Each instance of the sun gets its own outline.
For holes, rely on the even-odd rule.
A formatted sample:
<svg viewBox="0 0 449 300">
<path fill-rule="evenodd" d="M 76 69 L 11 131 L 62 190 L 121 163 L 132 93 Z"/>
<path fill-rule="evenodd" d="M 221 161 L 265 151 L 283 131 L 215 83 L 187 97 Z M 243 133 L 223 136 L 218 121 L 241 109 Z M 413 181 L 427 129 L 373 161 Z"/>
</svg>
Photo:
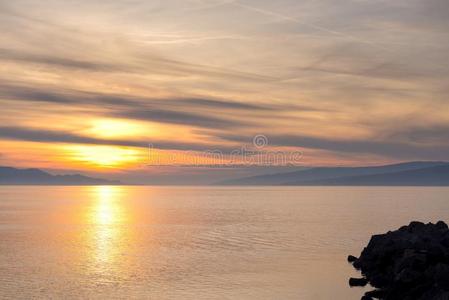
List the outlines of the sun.
<svg viewBox="0 0 449 300">
<path fill-rule="evenodd" d="M 101 138 L 120 138 L 125 137 L 146 135 L 155 133 L 153 129 L 149 126 L 140 122 L 127 120 L 113 119 L 97 119 L 92 121 L 90 127 L 85 133 Z"/>
<path fill-rule="evenodd" d="M 131 164 L 136 163 L 143 158 L 141 151 L 131 148 L 126 147 L 108 146 L 86 145 L 68 146 L 69 157 L 73 160 L 85 164 L 98 167 L 118 167 L 127 166 Z"/>
</svg>

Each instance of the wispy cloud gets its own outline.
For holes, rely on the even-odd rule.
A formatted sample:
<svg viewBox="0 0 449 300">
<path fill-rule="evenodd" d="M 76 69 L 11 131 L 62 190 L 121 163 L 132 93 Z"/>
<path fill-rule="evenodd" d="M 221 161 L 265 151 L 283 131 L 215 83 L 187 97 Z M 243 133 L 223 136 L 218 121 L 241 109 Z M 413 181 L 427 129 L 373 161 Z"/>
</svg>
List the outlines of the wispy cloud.
<svg viewBox="0 0 449 300">
<path fill-rule="evenodd" d="M 30 63 L 50 65 L 67 68 L 81 69 L 89 71 L 122 71 L 125 69 L 113 64 L 93 62 L 60 57 L 52 55 L 42 55 L 30 53 L 24 53 L 19 50 L 5 49 L 0 49 L 0 60 L 7 61 L 13 61 L 26 63 Z"/>
<path fill-rule="evenodd" d="M 130 95 L 108 94 L 50 87 L 31 87 L 23 84 L 13 83 L 2 83 L 0 87 L 0 97 L 4 100 L 11 100 L 25 102 L 44 102 L 60 106 L 70 105 L 74 107 L 80 106 L 97 108 L 97 116 L 104 116 L 173 124 L 190 125 L 205 128 L 221 128 L 238 127 L 242 129 L 250 124 L 249 117 L 246 121 L 242 116 L 249 116 L 260 113 L 267 114 L 274 112 L 298 110 L 306 110 L 315 111 L 315 108 L 303 106 L 267 104 L 254 104 L 218 99 L 194 98 L 149 98 Z M 236 118 L 239 114 L 243 114 L 240 118 Z M 222 112 L 228 111 L 227 115 Z"/>
<path fill-rule="evenodd" d="M 296 147 L 345 153 L 362 154 L 369 154 L 385 156 L 391 159 L 424 159 L 431 157 L 434 159 L 446 159 L 449 149 L 449 145 L 434 145 L 418 144 L 407 142 L 397 142 L 393 140 L 372 139 L 368 140 L 329 138 L 324 138 L 296 135 L 276 135 L 270 136 L 269 141 L 271 146 Z M 245 143 L 250 139 L 250 136 L 235 135 L 230 134 L 226 135 L 222 135 L 221 138 L 231 141 Z"/>
<path fill-rule="evenodd" d="M 352 41 L 365 44 L 370 45 L 383 50 L 387 50 L 389 49 L 373 40 L 365 39 L 346 33 L 341 31 L 337 31 L 332 29 L 309 22 L 304 21 L 299 18 L 286 15 L 281 13 L 251 5 L 244 4 L 238 1 L 233 1 L 229 3 L 229 4 L 245 9 L 247 9 L 264 15 L 273 17 L 284 21 L 291 22 L 304 26 L 308 27 L 314 30 L 332 35 Z"/>
<path fill-rule="evenodd" d="M 202 143 L 190 143 L 178 141 L 174 141 L 152 138 L 147 140 L 117 139 L 105 139 L 95 138 L 67 131 L 38 129 L 34 129 L 19 127 L 6 127 L 2 126 L 0 129 L 0 138 L 7 140 L 12 140 L 32 142 L 45 143 L 72 144 L 100 145 L 133 147 L 148 151 L 150 143 L 155 149 L 168 150 L 195 151 L 217 150 L 225 152 L 229 152 L 235 149 L 230 146 L 222 145 L 218 144 L 212 145 L 210 149 Z"/>
</svg>

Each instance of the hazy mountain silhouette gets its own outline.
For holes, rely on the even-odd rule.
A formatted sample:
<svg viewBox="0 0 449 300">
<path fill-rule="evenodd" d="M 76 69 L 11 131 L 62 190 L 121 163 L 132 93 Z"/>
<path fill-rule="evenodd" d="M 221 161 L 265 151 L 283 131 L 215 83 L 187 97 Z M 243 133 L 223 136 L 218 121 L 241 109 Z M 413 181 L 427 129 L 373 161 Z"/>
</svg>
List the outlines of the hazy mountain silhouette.
<svg viewBox="0 0 449 300">
<path fill-rule="evenodd" d="M 226 185 L 352 185 L 350 179 L 354 179 L 372 175 L 378 175 L 380 177 L 372 178 L 373 183 L 369 184 L 369 177 L 365 178 L 364 184 L 368 185 L 381 185 L 381 177 L 391 174 L 388 178 L 394 177 L 395 173 L 405 172 L 441 166 L 449 166 L 449 162 L 406 162 L 408 163 L 393 164 L 391 165 L 364 167 L 322 167 L 312 168 L 304 170 L 286 173 L 274 174 L 257 176 L 242 178 L 220 182 L 219 184 Z M 398 180 L 392 181 L 390 185 L 416 185 L 414 184 L 406 184 L 406 178 L 409 178 L 413 182 L 417 182 L 417 179 L 412 180 L 412 177 L 404 177 L 403 181 Z M 431 185 L 432 181 L 436 182 L 437 178 L 430 179 L 428 178 L 423 180 L 421 185 Z M 361 178 L 358 184 L 354 180 L 354 185 L 363 185 Z M 342 179 L 340 182 L 336 179 Z"/>
<path fill-rule="evenodd" d="M 10 167 L 0 167 L 0 185 L 115 185 L 121 183 L 118 181 L 114 181 L 89 177 L 78 174 L 68 175 L 53 175 L 38 169 L 18 169 Z"/>
<path fill-rule="evenodd" d="M 310 181 L 292 182 L 285 184 L 288 185 L 298 185 L 339 186 L 420 186 L 449 186 L 449 165 L 444 165 L 442 166 L 437 166 L 428 168 L 389 173 L 371 175 L 343 177 L 339 178 L 326 179 Z"/>
</svg>

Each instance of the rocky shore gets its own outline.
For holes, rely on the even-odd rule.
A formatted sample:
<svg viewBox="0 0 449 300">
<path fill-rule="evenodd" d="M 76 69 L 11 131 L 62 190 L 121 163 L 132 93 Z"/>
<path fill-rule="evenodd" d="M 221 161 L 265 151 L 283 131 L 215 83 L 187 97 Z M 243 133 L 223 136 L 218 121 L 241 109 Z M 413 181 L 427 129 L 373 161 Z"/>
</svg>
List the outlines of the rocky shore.
<svg viewBox="0 0 449 300">
<path fill-rule="evenodd" d="M 351 278 L 348 283 L 352 286 L 364 286 L 369 283 L 375 289 L 365 293 L 361 300 L 379 299 L 390 300 L 449 300 L 449 229 L 446 223 L 440 221 L 435 224 L 431 223 L 412 222 L 408 225 L 387 233 L 373 236 L 368 244 L 363 250 L 359 258 L 349 255 L 348 260 L 356 269 L 360 270 L 363 276 L 362 278 Z"/>
</svg>

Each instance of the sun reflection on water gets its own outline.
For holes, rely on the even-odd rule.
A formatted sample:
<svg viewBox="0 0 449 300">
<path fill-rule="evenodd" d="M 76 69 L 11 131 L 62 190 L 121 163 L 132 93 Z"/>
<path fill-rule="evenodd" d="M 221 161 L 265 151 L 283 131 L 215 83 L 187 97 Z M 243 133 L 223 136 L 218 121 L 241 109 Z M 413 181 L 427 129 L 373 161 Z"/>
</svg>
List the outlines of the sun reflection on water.
<svg viewBox="0 0 449 300">
<path fill-rule="evenodd" d="M 123 216 L 123 210 L 120 201 L 120 187 L 114 186 L 98 186 L 96 188 L 97 200 L 94 209 L 92 217 L 92 223 L 100 225 L 111 225 L 115 223 L 119 223 Z"/>
<path fill-rule="evenodd" d="M 119 267 L 119 256 L 123 255 L 124 251 L 125 241 L 129 236 L 125 231 L 127 222 L 130 217 L 122 198 L 123 192 L 121 187 L 117 186 L 99 186 L 93 188 L 93 194 L 92 204 L 88 212 L 89 223 L 91 224 L 90 233 L 92 244 L 90 256 L 92 260 L 92 265 L 97 272 L 106 273 Z"/>
</svg>

